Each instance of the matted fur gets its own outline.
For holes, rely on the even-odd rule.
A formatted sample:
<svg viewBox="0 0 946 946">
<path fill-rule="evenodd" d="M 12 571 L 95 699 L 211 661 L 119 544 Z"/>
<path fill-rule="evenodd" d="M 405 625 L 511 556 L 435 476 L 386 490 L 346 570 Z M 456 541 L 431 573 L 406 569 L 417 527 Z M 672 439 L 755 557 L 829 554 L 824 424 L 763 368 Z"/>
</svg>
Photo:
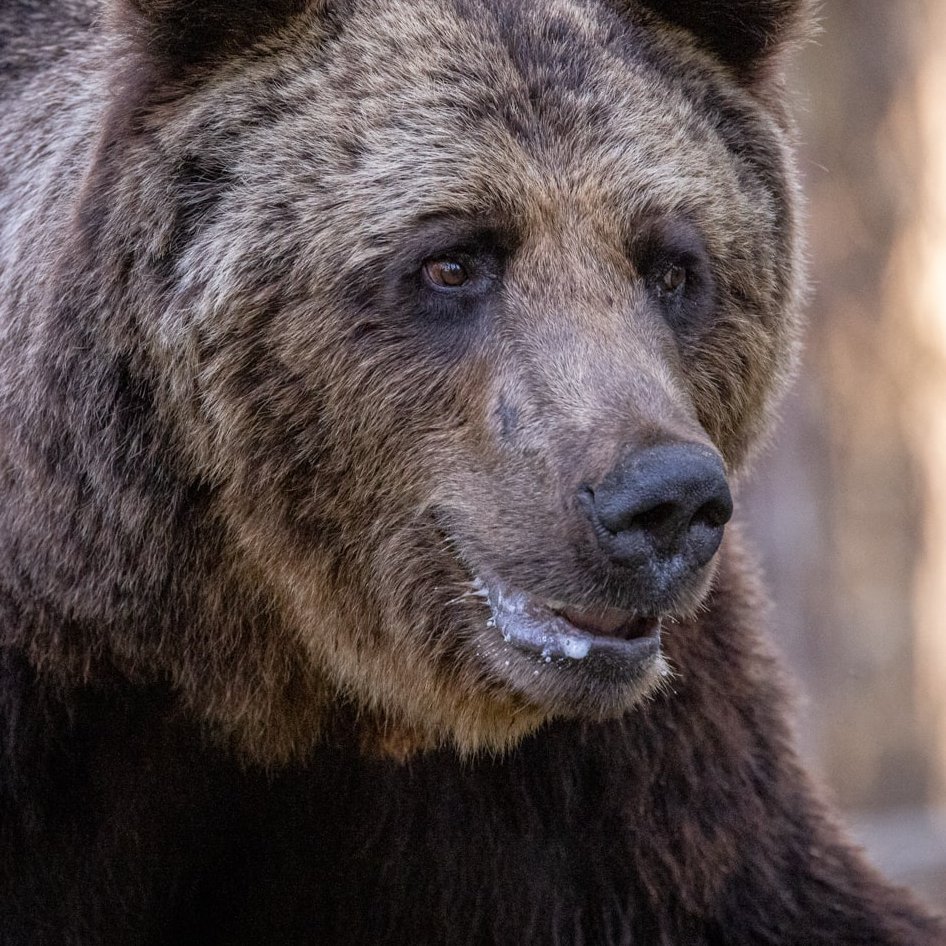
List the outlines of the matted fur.
<svg viewBox="0 0 946 946">
<path fill-rule="evenodd" d="M 13 0 L 0 8 L 0 489 L 0 721 L 0 837 L 8 851 L 0 870 L 0 941 L 82 943 L 938 943 L 938 926 L 873 875 L 832 826 L 790 749 L 777 673 L 755 636 L 759 608 L 735 537 L 726 540 L 714 589 L 712 569 L 658 606 L 667 616 L 663 689 L 650 677 L 576 691 L 568 671 L 514 654 L 488 626 L 490 610 L 473 592 L 484 573 L 549 599 L 634 606 L 634 594 L 605 559 L 575 498 L 582 483 L 599 483 L 629 451 L 671 438 L 718 450 L 735 477 L 760 438 L 793 359 L 802 286 L 791 140 L 777 60 L 805 22 L 803 2 L 648 4 L 594 0 L 358 0 L 262 3 Z M 678 325 L 662 317 L 648 288 L 640 246 L 662 227 L 686 228 L 707 258 L 706 307 Z M 464 319 L 419 300 L 416 278 L 424 259 L 454 245 L 459 236 L 488 242 L 502 291 Z"/>
</svg>

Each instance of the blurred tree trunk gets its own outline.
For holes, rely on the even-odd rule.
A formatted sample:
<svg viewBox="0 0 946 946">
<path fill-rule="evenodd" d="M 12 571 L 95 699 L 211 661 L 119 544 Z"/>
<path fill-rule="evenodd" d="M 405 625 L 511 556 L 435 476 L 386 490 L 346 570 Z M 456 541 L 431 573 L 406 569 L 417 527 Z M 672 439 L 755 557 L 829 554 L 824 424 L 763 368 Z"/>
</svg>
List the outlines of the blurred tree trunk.
<svg viewBox="0 0 946 946">
<path fill-rule="evenodd" d="M 742 495 L 742 507 L 763 560 L 775 603 L 772 630 L 801 677 L 808 699 L 801 712 L 801 742 L 844 806 L 862 811 L 923 810 L 946 801 L 946 620 L 946 490 L 941 482 L 946 461 L 946 170 L 946 67 L 941 63 L 946 45 L 946 15 L 941 0 L 826 0 L 822 7 L 822 32 L 802 56 L 795 84 L 801 90 L 802 169 L 810 202 L 810 260 L 814 290 L 803 370 L 768 453 Z"/>
</svg>

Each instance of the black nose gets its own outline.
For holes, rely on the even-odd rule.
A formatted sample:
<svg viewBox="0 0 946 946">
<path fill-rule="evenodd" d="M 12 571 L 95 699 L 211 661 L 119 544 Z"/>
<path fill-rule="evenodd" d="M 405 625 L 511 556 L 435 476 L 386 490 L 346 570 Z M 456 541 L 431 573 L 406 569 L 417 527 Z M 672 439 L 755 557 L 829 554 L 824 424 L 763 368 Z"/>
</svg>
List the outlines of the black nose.
<svg viewBox="0 0 946 946">
<path fill-rule="evenodd" d="M 594 490 L 586 489 L 582 500 L 603 548 L 616 563 L 634 566 L 645 564 L 671 572 L 678 578 L 707 564 L 719 547 L 725 526 L 732 514 L 732 500 L 720 456 L 708 447 L 691 443 L 675 443 L 656 446 L 632 453 Z"/>
</svg>

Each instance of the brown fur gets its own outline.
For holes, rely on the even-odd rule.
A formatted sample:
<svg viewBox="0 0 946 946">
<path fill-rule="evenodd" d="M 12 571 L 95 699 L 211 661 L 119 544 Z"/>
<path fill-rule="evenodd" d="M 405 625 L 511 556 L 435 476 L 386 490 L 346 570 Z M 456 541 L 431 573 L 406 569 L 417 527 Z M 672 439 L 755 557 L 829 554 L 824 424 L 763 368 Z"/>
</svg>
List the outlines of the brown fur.
<svg viewBox="0 0 946 946">
<path fill-rule="evenodd" d="M 672 439 L 717 449 L 736 478 L 762 435 L 794 359 L 802 284 L 791 132 L 777 59 L 805 22 L 803 2 L 717 5 L 566 0 L 357 0 L 258 3 L 111 2 L 100 16 L 83 0 L 61 0 L 52 7 L 16 0 L 0 11 L 3 66 L 11 77 L 0 122 L 0 485 L 0 643 L 57 693 L 119 687 L 167 689 L 174 719 L 196 721 L 246 762 L 277 768 L 308 757 L 323 735 L 344 728 L 364 748 L 403 758 L 443 745 L 465 756 L 510 748 L 551 720 L 618 718 L 680 676 L 727 663 L 699 663 L 699 606 L 714 599 L 723 614 L 749 608 L 737 592 L 712 594 L 712 566 L 654 606 L 671 623 L 666 659 L 646 675 L 578 688 L 571 669 L 518 654 L 488 625 L 490 609 L 471 591 L 484 573 L 546 598 L 636 608 L 635 592 L 604 557 L 576 497 L 635 450 Z M 683 232 L 706 261 L 704 306 L 678 323 L 663 317 L 649 288 L 648 248 L 669 232 Z M 487 246 L 496 287 L 487 305 L 449 311 L 418 292 L 422 262 L 459 244 Z M 710 689 L 762 694 L 770 663 L 734 631 L 746 651 Z M 795 774 L 780 725 L 766 708 L 758 717 Z M 724 865 L 737 855 L 730 836 L 699 849 Z M 750 737 L 729 747 L 734 760 L 754 751 Z M 745 572 L 733 547 L 727 567 Z"/>
<path fill-rule="evenodd" d="M 521 585 L 586 597 L 588 580 L 574 581 L 575 549 L 588 540 L 568 497 L 578 481 L 600 479 L 634 438 L 674 433 L 713 440 L 735 472 L 764 425 L 771 398 L 791 362 L 798 289 L 787 128 L 681 37 L 651 39 L 632 61 L 618 51 L 634 21 L 562 0 L 542 14 L 570 43 L 553 63 L 528 14 L 432 3 L 358 5 L 331 39 L 317 9 L 305 11 L 192 87 L 187 70 L 155 89 L 138 76 L 146 64 L 135 46 L 99 71 L 118 98 L 91 100 L 76 117 L 66 163 L 83 150 L 93 159 L 87 173 L 43 200 L 22 243 L 41 254 L 75 218 L 84 232 L 59 267 L 80 309 L 99 313 L 93 332 L 147 384 L 177 478 L 201 482 L 207 510 L 197 522 L 227 539 L 189 614 L 186 647 L 163 644 L 180 625 L 96 644 L 135 675 L 163 667 L 192 704 L 259 757 L 280 758 L 311 745 L 314 714 L 339 690 L 427 743 L 449 738 L 466 750 L 507 745 L 555 711 L 507 690 L 472 653 L 483 607 L 456 603 L 476 567 L 505 571 Z M 426 219 L 486 221 L 518 247 L 506 275 L 508 315 L 500 332 L 472 343 L 445 338 L 419 359 L 420 329 L 372 314 L 391 253 Z M 642 221 L 682 213 L 695 220 L 720 267 L 719 310 L 714 330 L 681 356 L 644 307 L 624 248 Z M 269 615 L 248 649 L 215 603 L 250 585 Z M 495 417 L 502 398 L 514 400 L 519 421 L 513 450 L 497 451 Z M 44 660 L 90 662 L 70 641 L 42 642 Z M 18 281 L 32 277 L 11 263 L 4 280 L 32 300 L 18 309 L 51 308 Z M 659 80 L 663 56 L 683 60 L 674 85 Z M 465 66 L 462 94 L 451 83 L 458 56 Z M 48 484 L 36 484 L 37 504 L 54 503 Z M 153 502 L 141 496 L 128 501 L 138 518 Z M 110 624 L 95 600 L 89 622 Z M 113 502 L 104 483 L 89 500 Z M 735 151 L 726 135 L 752 136 Z M 63 82 L 44 73 L 32 83 Z M 53 307 L 68 305 L 54 289 Z"/>
</svg>

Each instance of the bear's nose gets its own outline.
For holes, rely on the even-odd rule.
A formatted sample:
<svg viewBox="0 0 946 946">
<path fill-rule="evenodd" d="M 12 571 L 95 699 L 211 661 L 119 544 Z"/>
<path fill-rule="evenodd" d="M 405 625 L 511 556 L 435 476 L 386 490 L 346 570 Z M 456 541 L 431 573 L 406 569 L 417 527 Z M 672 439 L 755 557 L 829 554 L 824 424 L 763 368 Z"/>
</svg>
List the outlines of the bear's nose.
<svg viewBox="0 0 946 946">
<path fill-rule="evenodd" d="M 693 442 L 660 445 L 633 452 L 593 490 L 585 488 L 581 497 L 582 504 L 594 527 L 602 548 L 615 563 L 629 566 L 666 565 L 678 578 L 707 564 L 719 547 L 725 525 L 732 515 L 733 505 L 721 458 L 714 450 Z"/>
</svg>

